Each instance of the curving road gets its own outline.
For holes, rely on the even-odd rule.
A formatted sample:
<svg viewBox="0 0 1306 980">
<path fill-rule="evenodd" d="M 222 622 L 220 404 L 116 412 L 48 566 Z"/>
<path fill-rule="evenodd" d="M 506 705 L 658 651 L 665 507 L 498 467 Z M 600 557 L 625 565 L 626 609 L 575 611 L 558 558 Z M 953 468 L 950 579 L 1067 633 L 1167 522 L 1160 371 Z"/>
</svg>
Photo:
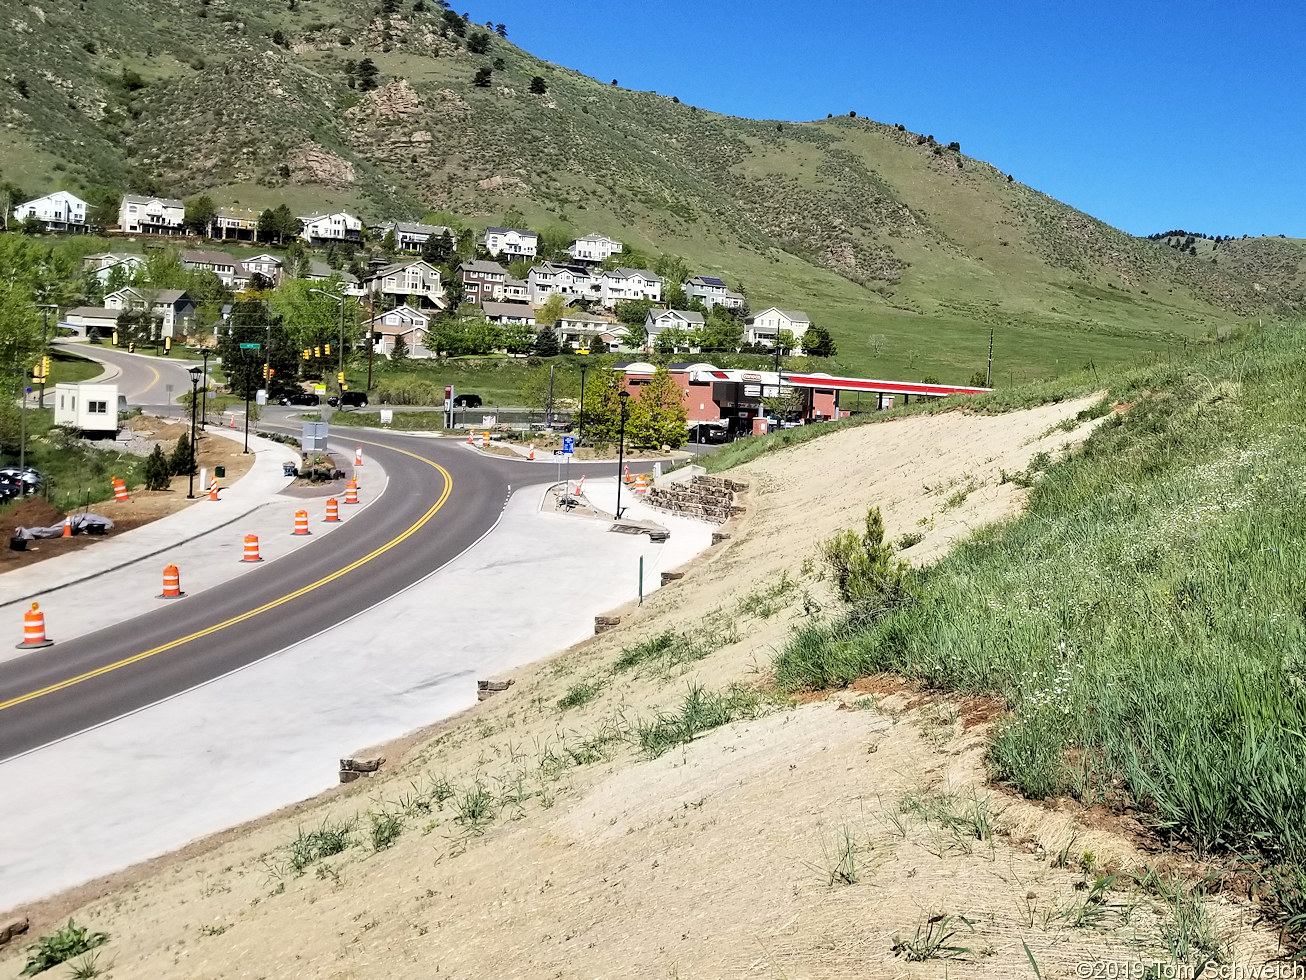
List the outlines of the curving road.
<svg viewBox="0 0 1306 980">
<path fill-rule="evenodd" d="M 383 498 L 330 535 L 299 550 L 293 556 L 252 569 L 223 590 L 212 590 L 121 624 L 0 665 L 0 761 L 36 748 L 151 704 L 256 661 L 358 613 L 442 567 L 479 539 L 498 519 L 511 487 L 552 481 L 554 470 L 537 464 L 487 458 L 464 450 L 457 443 L 382 433 L 369 433 L 339 441 L 346 453 L 356 444 L 368 445 L 389 476 Z M 573 465 L 574 473 L 613 474 L 613 463 Z"/>
<path fill-rule="evenodd" d="M 199 365 L 201 361 L 133 354 L 121 349 L 106 345 L 91 345 L 85 342 L 57 340 L 56 344 L 67 351 L 102 363 L 107 368 L 102 380 L 119 385 L 119 395 L 124 396 L 130 406 L 166 406 L 171 412 L 181 412 L 183 408 L 174 400 L 192 387 L 188 368 Z M 171 398 L 167 391 L 171 385 Z"/>
</svg>

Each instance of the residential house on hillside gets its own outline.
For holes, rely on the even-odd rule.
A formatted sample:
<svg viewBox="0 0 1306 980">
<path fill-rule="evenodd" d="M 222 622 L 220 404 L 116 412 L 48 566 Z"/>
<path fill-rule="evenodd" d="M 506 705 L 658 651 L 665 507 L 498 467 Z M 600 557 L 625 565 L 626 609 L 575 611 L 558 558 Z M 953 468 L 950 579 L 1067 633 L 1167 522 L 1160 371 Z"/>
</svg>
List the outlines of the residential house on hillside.
<svg viewBox="0 0 1306 980">
<path fill-rule="evenodd" d="M 334 270 L 327 263 L 315 258 L 310 258 L 303 279 L 318 282 L 329 282 L 333 280 L 339 280 L 343 285 L 343 290 L 346 295 L 357 296 L 362 296 L 367 293 L 359 284 L 358 279 L 346 270 Z"/>
<path fill-rule="evenodd" d="M 60 325 L 69 327 L 76 331 L 78 335 L 86 337 L 94 336 L 111 337 L 120 311 L 101 307 L 83 306 L 67 310 Z"/>
<path fill-rule="evenodd" d="M 590 234 L 577 239 L 571 242 L 567 250 L 575 262 L 599 263 L 606 260 L 614 254 L 621 253 L 623 249 L 623 243 L 600 234 Z"/>
<path fill-rule="evenodd" d="M 176 235 L 183 233 L 184 204 L 181 200 L 130 195 L 124 195 L 120 207 L 118 222 L 121 232 L 128 234 L 147 234 Z"/>
<path fill-rule="evenodd" d="M 728 290 L 724 281 L 718 277 L 704 276 L 695 276 L 684 283 L 683 288 L 687 301 L 699 300 L 708 310 L 719 305 L 729 309 L 741 309 L 746 301 L 742 294 Z"/>
<path fill-rule="evenodd" d="M 363 283 L 364 292 L 376 304 L 385 305 L 389 303 L 415 303 L 420 307 L 443 309 L 447 306 L 445 291 L 438 268 L 425 261 L 417 259 L 387 265 L 375 271 Z"/>
<path fill-rule="evenodd" d="M 66 191 L 58 191 L 19 205 L 13 211 L 14 219 L 21 222 L 31 217 L 41 221 L 46 231 L 85 231 L 88 203 Z"/>
<path fill-rule="evenodd" d="M 253 209 L 237 207 L 224 207 L 218 209 L 210 234 L 222 239 L 251 240 L 256 238 L 260 213 Z"/>
<path fill-rule="evenodd" d="M 462 262 L 459 267 L 460 276 L 464 289 L 466 302 L 480 303 L 486 300 L 499 300 L 503 298 L 504 285 L 508 277 L 507 270 L 497 263 L 483 260 Z"/>
<path fill-rule="evenodd" d="M 527 303 L 513 303 L 486 301 L 481 304 L 482 311 L 486 322 L 504 325 L 515 324 L 536 325 L 535 317 L 533 308 Z"/>
<path fill-rule="evenodd" d="M 105 308 L 119 312 L 126 310 L 151 310 L 160 328 L 160 337 L 171 337 L 178 340 L 189 329 L 194 316 L 196 305 L 193 299 L 183 290 L 159 290 L 137 287 L 126 287 L 106 295 L 104 302 Z"/>
<path fill-rule="evenodd" d="M 601 339 L 606 335 L 612 335 L 620 329 L 624 331 L 624 326 L 581 311 L 569 312 L 559 319 L 553 328 L 561 348 L 568 349 L 608 350 L 608 342 Z"/>
<path fill-rule="evenodd" d="M 144 257 L 134 253 L 115 253 L 107 252 L 84 256 L 83 261 L 83 268 L 92 271 L 97 279 L 103 284 L 107 283 L 114 269 L 120 269 L 125 277 L 129 279 L 145 265 Z"/>
<path fill-rule="evenodd" d="M 366 322 L 365 327 L 372 332 L 375 351 L 387 357 L 392 356 L 397 336 L 402 336 L 411 356 L 420 356 L 424 352 L 426 336 L 431 322 L 430 314 L 407 305 L 403 305 L 376 315 Z"/>
<path fill-rule="evenodd" d="M 419 252 L 423 245 L 431 238 L 439 238 L 448 233 L 451 239 L 457 239 L 448 226 L 431 225 L 415 222 L 385 221 L 372 228 L 379 240 L 389 232 L 394 231 L 396 246 L 401 251 Z"/>
<path fill-rule="evenodd" d="M 299 237 L 309 242 L 356 241 L 361 240 L 362 222 L 357 218 L 343 211 L 332 213 L 320 213 L 297 216 L 304 226 Z"/>
<path fill-rule="evenodd" d="M 602 306 L 612 309 L 618 302 L 630 300 L 649 300 L 655 302 L 661 302 L 662 279 L 647 269 L 617 268 L 603 273 L 600 281 Z"/>
<path fill-rule="evenodd" d="M 568 302 L 579 300 L 597 300 L 601 298 L 602 290 L 600 280 L 583 267 L 544 263 L 530 269 L 527 280 L 529 301 L 535 305 L 542 305 L 551 295 L 559 294 Z"/>
<path fill-rule="evenodd" d="M 231 256 L 221 252 L 212 250 L 186 250 L 181 253 L 182 267 L 188 270 L 201 270 L 214 272 L 221 281 L 224 286 L 230 288 L 236 271 L 237 261 Z"/>
<path fill-rule="evenodd" d="M 262 277 L 275 287 L 281 282 L 283 268 L 281 259 L 269 253 L 262 254 L 245 259 L 239 264 L 238 275 L 247 278 L 257 275 Z"/>
<path fill-rule="evenodd" d="M 778 333 L 782 331 L 789 331 L 801 347 L 802 338 L 811 324 L 810 319 L 804 312 L 791 310 L 787 311 L 772 307 L 757 314 L 746 321 L 744 343 L 752 345 L 761 344 L 773 347 Z"/>
<path fill-rule="evenodd" d="M 678 329 L 694 334 L 705 325 L 704 315 L 695 311 L 689 311 L 665 309 L 654 309 L 649 311 L 645 320 L 646 344 L 649 349 L 653 347 L 658 335 L 669 329 Z"/>
<path fill-rule="evenodd" d="M 489 227 L 485 230 L 481 243 L 493 257 L 505 253 L 512 259 L 532 258 L 537 254 L 538 242 L 538 235 L 530 230 Z"/>
<path fill-rule="evenodd" d="M 509 277 L 504 281 L 502 295 L 503 301 L 516 302 L 529 302 L 529 287 L 527 281 Z"/>
</svg>

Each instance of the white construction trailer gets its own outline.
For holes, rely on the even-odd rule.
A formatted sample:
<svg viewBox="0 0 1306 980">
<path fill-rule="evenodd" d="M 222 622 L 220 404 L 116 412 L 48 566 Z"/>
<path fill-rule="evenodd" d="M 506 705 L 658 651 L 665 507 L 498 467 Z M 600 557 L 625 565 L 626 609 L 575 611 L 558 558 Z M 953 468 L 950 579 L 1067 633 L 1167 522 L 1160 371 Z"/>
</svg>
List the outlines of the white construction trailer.
<svg viewBox="0 0 1306 980">
<path fill-rule="evenodd" d="M 86 383 L 60 383 L 55 386 L 54 411 L 54 423 L 75 429 L 89 437 L 114 437 L 119 429 L 120 411 L 125 408 L 125 399 L 119 395 L 117 384 Z"/>
</svg>

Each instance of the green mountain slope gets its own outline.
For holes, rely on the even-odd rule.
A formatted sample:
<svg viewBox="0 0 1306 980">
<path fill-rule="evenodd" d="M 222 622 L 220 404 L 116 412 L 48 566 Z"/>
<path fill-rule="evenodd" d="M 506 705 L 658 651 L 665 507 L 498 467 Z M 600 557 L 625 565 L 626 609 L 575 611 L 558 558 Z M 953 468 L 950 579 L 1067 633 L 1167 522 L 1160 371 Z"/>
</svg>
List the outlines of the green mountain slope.
<svg viewBox="0 0 1306 980">
<path fill-rule="evenodd" d="M 13 31 L 0 33 L 0 59 L 14 67 L 0 90 L 0 176 L 31 192 L 102 185 L 187 195 L 205 190 L 226 204 L 356 207 L 370 220 L 444 211 L 487 225 L 514 209 L 537 229 L 611 232 L 643 252 L 675 252 L 695 270 L 720 274 L 746 289 L 754 310 L 773 304 L 804 309 L 831 329 L 840 346 L 839 369 L 965 380 L 984 365 L 990 327 L 998 332 L 998 378 L 1047 374 L 1084 364 L 1136 359 L 1239 318 L 1301 304 L 1301 275 L 1243 242 L 1241 263 L 1187 254 L 1126 235 L 926 136 L 863 119 L 842 117 L 801 124 L 727 118 L 655 93 L 629 91 L 547 63 L 431 4 L 296 0 L 270 4 L 253 0 L 48 0 L 12 14 Z M 359 91 L 352 68 L 366 57 L 379 69 L 375 91 Z M 469 51 L 469 37 L 489 35 L 488 51 Z M 487 88 L 472 83 L 481 68 L 491 71 Z M 547 83 L 544 95 L 529 91 L 537 74 Z"/>
</svg>

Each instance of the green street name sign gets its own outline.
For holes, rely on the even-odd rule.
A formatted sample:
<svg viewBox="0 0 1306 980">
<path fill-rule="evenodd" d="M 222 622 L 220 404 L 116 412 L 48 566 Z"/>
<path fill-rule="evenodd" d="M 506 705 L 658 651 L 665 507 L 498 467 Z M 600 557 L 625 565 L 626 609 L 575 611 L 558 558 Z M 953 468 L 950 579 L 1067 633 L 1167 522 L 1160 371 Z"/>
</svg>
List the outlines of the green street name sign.
<svg viewBox="0 0 1306 980">
<path fill-rule="evenodd" d="M 252 349 L 254 350 L 261 349 L 261 343 L 240 343 L 239 345 L 240 349 Z"/>
</svg>

